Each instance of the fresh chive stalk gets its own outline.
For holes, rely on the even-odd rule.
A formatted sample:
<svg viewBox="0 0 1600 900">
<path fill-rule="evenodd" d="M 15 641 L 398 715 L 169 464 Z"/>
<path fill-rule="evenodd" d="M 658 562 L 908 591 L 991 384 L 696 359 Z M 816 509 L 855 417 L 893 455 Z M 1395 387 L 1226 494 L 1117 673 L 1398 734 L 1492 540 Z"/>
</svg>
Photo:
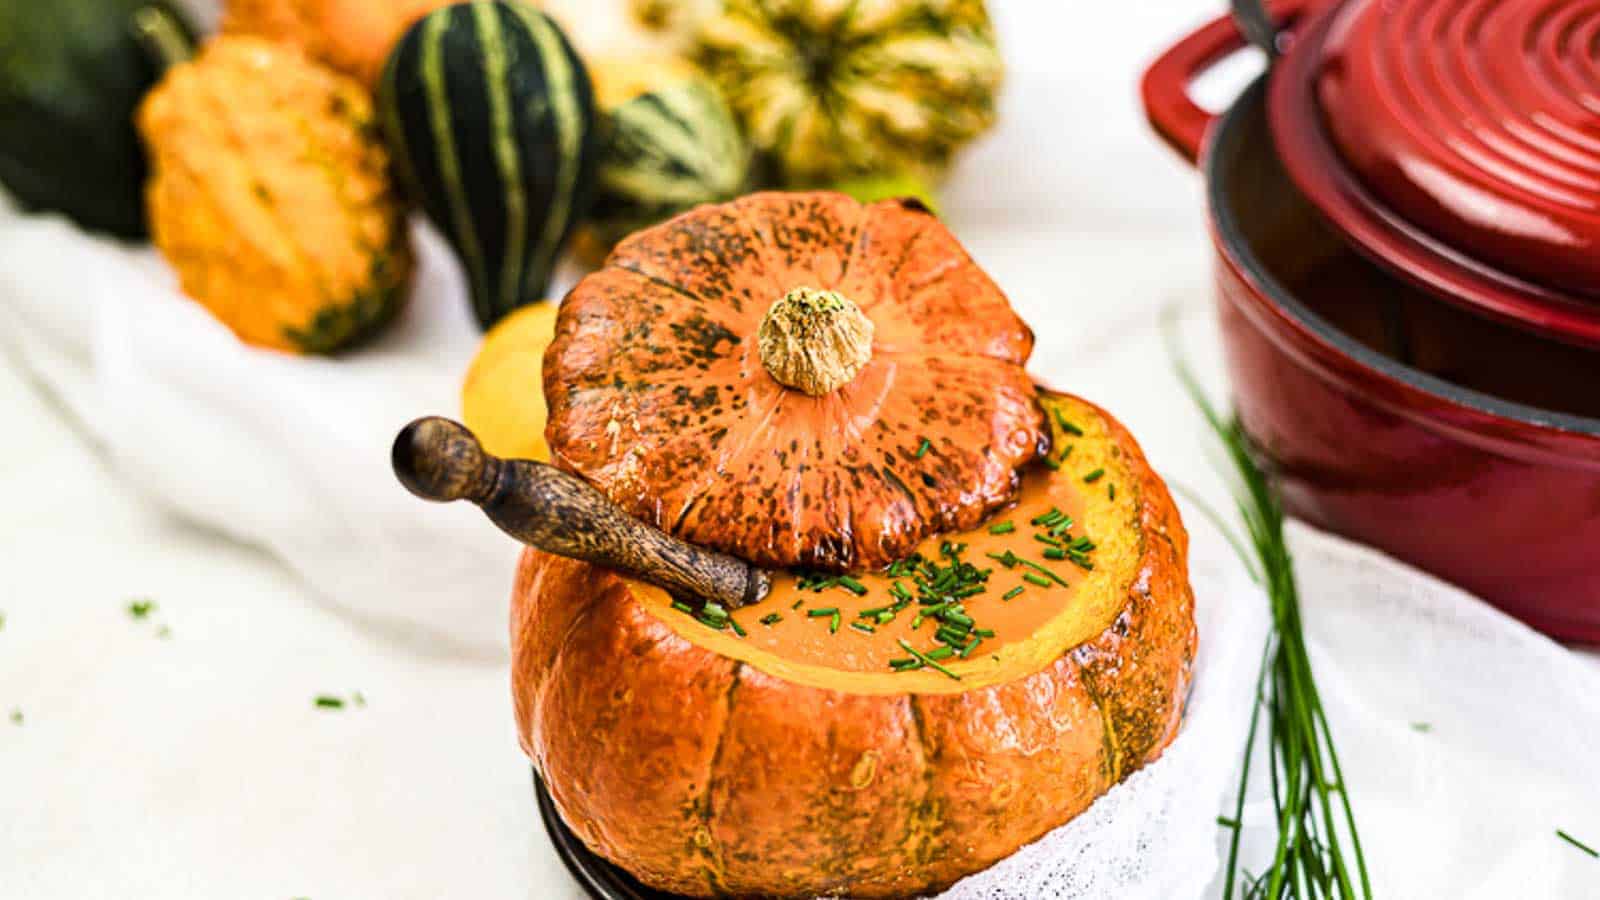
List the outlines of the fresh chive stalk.
<svg viewBox="0 0 1600 900">
<path fill-rule="evenodd" d="M 1271 608 L 1272 625 L 1264 651 L 1245 746 L 1236 802 L 1227 826 L 1232 828 L 1222 897 L 1233 900 L 1237 883 L 1242 897 L 1295 897 L 1372 898 L 1373 894 L 1346 783 L 1307 652 L 1294 566 L 1284 534 L 1284 515 L 1279 499 L 1252 455 L 1249 442 L 1237 417 L 1226 418 L 1209 402 L 1178 348 L 1172 315 L 1163 323 L 1177 375 L 1221 444 L 1229 467 L 1239 476 L 1235 500 L 1244 523 L 1253 557 L 1244 561 L 1265 588 Z M 1278 832 L 1274 852 L 1264 871 L 1241 878 L 1240 848 L 1245 794 L 1261 719 L 1267 721 L 1268 764 Z"/>
</svg>

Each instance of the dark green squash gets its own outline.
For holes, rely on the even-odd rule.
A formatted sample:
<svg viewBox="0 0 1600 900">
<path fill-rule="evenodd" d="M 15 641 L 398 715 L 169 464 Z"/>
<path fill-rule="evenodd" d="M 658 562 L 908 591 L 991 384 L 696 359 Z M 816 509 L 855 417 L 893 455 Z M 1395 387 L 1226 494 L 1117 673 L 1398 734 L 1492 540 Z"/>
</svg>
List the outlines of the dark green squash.
<svg viewBox="0 0 1600 900">
<path fill-rule="evenodd" d="M 413 26 L 391 54 L 380 88 L 381 115 L 403 184 L 449 238 L 465 267 L 476 316 L 485 328 L 518 307 L 544 298 L 555 263 L 591 199 L 596 155 L 596 110 L 588 74 L 561 30 L 542 13 L 518 3 L 480 2 L 459 4 L 436 11 Z"/>
<path fill-rule="evenodd" d="M 83 227 L 129 239 L 147 235 L 142 191 L 148 166 L 133 122 L 139 100 L 159 78 L 164 66 L 137 36 L 135 22 L 142 9 L 169 16 L 181 40 L 188 41 L 194 32 L 164 0 L 3 0 L 0 4 L 0 182 L 25 209 L 61 212 Z"/>
<path fill-rule="evenodd" d="M 676 60 L 633 59 L 591 62 L 604 123 L 596 181 L 596 198 L 588 222 L 600 244 L 608 248 L 629 234 L 700 205 L 728 201 L 748 191 L 751 180 L 752 152 L 719 89 L 697 70 Z"/>
</svg>

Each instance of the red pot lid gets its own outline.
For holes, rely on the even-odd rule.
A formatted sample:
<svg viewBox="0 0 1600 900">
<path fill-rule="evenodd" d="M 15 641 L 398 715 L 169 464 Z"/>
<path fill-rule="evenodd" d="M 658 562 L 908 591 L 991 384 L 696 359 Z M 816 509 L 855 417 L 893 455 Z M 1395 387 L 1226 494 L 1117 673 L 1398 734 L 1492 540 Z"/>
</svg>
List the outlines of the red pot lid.
<svg viewBox="0 0 1600 900">
<path fill-rule="evenodd" d="M 1517 324 L 1579 343 L 1600 346 L 1600 0 L 1349 0 L 1334 5 L 1304 28 L 1273 78 L 1271 108 L 1275 139 L 1291 177 L 1367 255 L 1443 296 Z"/>
</svg>

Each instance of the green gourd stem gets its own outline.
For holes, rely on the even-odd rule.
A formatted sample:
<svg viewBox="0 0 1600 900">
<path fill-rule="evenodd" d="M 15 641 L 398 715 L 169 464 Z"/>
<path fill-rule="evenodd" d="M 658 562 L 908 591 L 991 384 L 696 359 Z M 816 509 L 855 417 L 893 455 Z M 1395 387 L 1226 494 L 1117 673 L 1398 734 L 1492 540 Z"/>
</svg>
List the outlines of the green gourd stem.
<svg viewBox="0 0 1600 900">
<path fill-rule="evenodd" d="M 163 72 L 193 58 L 194 44 L 182 27 L 167 10 L 154 6 L 147 6 L 134 11 L 132 18 L 132 26 L 135 37 L 146 50 L 159 71 Z"/>
</svg>

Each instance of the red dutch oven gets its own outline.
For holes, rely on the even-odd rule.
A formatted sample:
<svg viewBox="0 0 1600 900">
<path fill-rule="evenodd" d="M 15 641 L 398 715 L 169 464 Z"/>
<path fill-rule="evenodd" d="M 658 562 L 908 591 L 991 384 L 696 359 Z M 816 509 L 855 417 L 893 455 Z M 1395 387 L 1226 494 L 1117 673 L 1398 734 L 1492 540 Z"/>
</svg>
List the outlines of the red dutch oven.
<svg viewBox="0 0 1600 900">
<path fill-rule="evenodd" d="M 1351 0 L 1340 3 L 1282 3 L 1276 7 L 1286 27 L 1285 54 L 1223 114 L 1215 117 L 1189 98 L 1190 82 L 1244 44 L 1231 20 L 1214 21 L 1174 46 L 1147 71 L 1142 88 L 1146 110 L 1157 132 L 1201 169 L 1207 180 L 1222 334 L 1237 412 L 1293 515 L 1364 542 L 1453 581 L 1555 637 L 1600 643 L 1600 349 L 1600 243 L 1585 244 L 1600 235 L 1600 0 Z M 1408 52 L 1416 72 L 1392 68 Z"/>
</svg>

